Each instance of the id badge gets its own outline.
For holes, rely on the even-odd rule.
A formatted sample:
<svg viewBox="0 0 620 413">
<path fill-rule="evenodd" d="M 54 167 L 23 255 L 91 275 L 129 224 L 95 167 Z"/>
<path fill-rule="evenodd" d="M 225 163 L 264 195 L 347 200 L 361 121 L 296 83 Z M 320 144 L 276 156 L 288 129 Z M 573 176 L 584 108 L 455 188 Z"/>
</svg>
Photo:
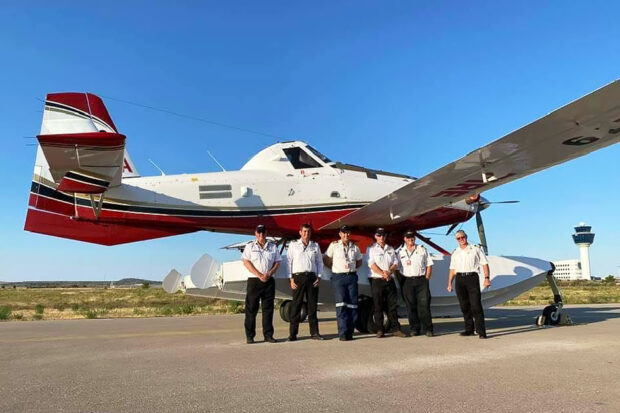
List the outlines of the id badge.
<svg viewBox="0 0 620 413">
<path fill-rule="evenodd" d="M 348 265 L 349 271 L 351 272 L 355 271 L 355 264 L 351 262 L 349 262 Z"/>
<path fill-rule="evenodd" d="M 407 266 L 411 266 L 411 262 L 409 259 L 406 263 Z"/>
</svg>

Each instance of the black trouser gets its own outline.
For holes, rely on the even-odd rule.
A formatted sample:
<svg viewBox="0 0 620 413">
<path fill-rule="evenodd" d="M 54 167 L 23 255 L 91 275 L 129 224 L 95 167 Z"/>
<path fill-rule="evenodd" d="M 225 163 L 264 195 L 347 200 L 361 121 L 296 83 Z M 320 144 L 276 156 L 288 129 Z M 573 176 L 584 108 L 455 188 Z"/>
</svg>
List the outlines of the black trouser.
<svg viewBox="0 0 620 413">
<path fill-rule="evenodd" d="M 397 291 L 395 282 L 391 277 L 388 282 L 383 279 L 371 278 L 371 290 L 373 298 L 374 320 L 378 332 L 383 332 L 383 313 L 386 309 L 388 314 L 388 319 L 390 323 L 389 331 L 393 331 L 400 330 L 400 326 L 397 313 L 398 301 Z"/>
<path fill-rule="evenodd" d="M 255 336 L 256 318 L 259 307 L 259 301 L 261 302 L 262 312 L 262 322 L 263 334 L 265 339 L 273 337 L 274 330 L 273 325 L 273 319 L 275 292 L 275 281 L 272 277 L 268 281 L 263 282 L 258 278 L 248 278 L 247 283 L 247 289 L 245 303 L 245 322 L 244 322 L 246 337 L 252 340 Z"/>
<path fill-rule="evenodd" d="M 456 292 L 464 318 L 466 332 L 474 332 L 474 319 L 475 321 L 475 331 L 479 334 L 486 334 L 486 330 L 485 325 L 483 309 L 481 301 L 481 293 L 478 273 L 466 273 L 466 275 L 456 274 L 455 288 Z"/>
<path fill-rule="evenodd" d="M 313 285 L 317 278 L 316 274 L 311 272 L 306 272 L 302 273 L 294 273 L 292 277 L 297 287 L 293 292 L 293 297 L 290 309 L 290 337 L 296 337 L 298 333 L 300 319 L 301 311 L 305 295 L 307 302 L 307 309 L 310 333 L 312 336 L 319 334 L 317 312 L 317 308 L 319 288 Z"/>
<path fill-rule="evenodd" d="M 429 280 L 423 275 L 418 277 L 405 277 L 403 284 L 401 286 L 403 297 L 407 307 L 408 316 L 410 327 L 412 332 L 420 332 L 422 327 L 427 331 L 433 331 L 430 307 L 431 298 L 429 286 Z"/>
</svg>

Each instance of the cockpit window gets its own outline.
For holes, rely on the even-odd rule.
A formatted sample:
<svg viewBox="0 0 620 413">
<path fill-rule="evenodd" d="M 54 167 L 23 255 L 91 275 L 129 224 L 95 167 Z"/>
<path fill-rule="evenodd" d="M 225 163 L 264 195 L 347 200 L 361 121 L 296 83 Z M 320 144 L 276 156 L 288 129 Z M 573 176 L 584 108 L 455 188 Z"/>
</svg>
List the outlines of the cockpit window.
<svg viewBox="0 0 620 413">
<path fill-rule="evenodd" d="M 324 162 L 326 163 L 330 163 L 331 161 L 331 160 L 318 151 L 316 149 L 309 145 L 307 145 L 307 148 L 316 156 Z"/>
<path fill-rule="evenodd" d="M 304 169 L 322 167 L 319 163 L 300 147 L 292 147 L 290 148 L 284 148 L 283 150 L 289 160 L 295 169 Z"/>
</svg>

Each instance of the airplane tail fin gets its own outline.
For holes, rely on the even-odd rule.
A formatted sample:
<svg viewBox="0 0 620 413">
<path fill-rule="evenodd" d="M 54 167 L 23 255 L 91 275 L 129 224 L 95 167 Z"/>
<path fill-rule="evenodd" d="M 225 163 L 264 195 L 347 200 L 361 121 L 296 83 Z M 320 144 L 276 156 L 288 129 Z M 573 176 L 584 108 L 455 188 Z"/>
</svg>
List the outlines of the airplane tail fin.
<svg viewBox="0 0 620 413">
<path fill-rule="evenodd" d="M 159 227 L 134 222 L 124 217 L 116 217 L 114 221 L 98 218 L 97 207 L 101 211 L 107 209 L 103 194 L 107 189 L 109 182 L 105 182 L 98 176 L 72 170 L 77 158 L 84 157 L 92 164 L 124 144 L 124 136 L 120 135 L 101 98 L 89 93 L 50 93 L 46 98 L 39 141 L 45 143 L 47 151 L 55 157 L 48 159 L 40 143 L 37 150 L 24 230 L 32 232 L 105 245 L 113 245 L 180 234 L 194 231 L 186 229 Z M 122 177 L 135 177 L 139 175 L 126 150 Z M 84 167 L 103 171 L 108 167 L 105 162 Z M 66 177 L 74 181 L 70 190 L 60 186 Z M 103 187 L 98 193 L 91 187 Z M 61 170 L 62 176 L 52 172 Z M 57 169 L 51 169 L 50 164 L 55 164 Z M 99 200 L 92 195 L 101 194 Z M 78 144 L 83 151 L 77 152 Z"/>
</svg>

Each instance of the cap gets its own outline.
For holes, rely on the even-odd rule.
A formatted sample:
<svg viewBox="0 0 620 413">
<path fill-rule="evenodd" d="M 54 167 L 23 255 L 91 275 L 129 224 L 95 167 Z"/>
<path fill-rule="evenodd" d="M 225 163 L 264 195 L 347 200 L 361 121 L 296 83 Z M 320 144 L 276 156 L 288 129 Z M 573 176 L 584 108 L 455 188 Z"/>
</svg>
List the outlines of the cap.
<svg viewBox="0 0 620 413">
<path fill-rule="evenodd" d="M 344 225 L 340 227 L 339 231 L 345 233 L 350 233 L 351 231 L 351 227 L 347 225 Z"/>
<path fill-rule="evenodd" d="M 255 232 L 260 233 L 265 233 L 266 231 L 266 227 L 262 224 L 256 225 Z"/>
<path fill-rule="evenodd" d="M 382 227 L 380 227 L 376 229 L 375 234 L 381 235 L 385 235 L 386 233 L 385 229 Z"/>
<path fill-rule="evenodd" d="M 405 239 L 406 238 L 410 238 L 415 237 L 415 232 L 412 230 L 411 229 L 407 230 L 404 234 Z"/>
</svg>

